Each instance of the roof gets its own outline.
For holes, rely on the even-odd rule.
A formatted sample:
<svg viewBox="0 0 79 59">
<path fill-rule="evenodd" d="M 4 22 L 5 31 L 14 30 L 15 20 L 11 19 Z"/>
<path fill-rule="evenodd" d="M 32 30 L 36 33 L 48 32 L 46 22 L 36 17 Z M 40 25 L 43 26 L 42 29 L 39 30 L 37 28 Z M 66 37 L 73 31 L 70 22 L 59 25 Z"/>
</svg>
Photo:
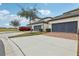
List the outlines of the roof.
<svg viewBox="0 0 79 59">
<path fill-rule="evenodd" d="M 53 18 L 51 17 L 44 17 L 46 18 L 41 18 L 42 20 L 50 18 L 51 19 Z"/>
<path fill-rule="evenodd" d="M 43 20 L 36 22 L 30 24 L 35 24 L 44 23 L 48 23 L 45 21 L 41 21 Z"/>
<path fill-rule="evenodd" d="M 52 17 L 48 17 L 40 18 L 38 17 L 36 18 L 42 20 L 50 18 L 52 19 Z"/>
<path fill-rule="evenodd" d="M 62 19 L 67 18 L 79 16 L 79 8 L 72 10 L 64 13 L 61 15 L 55 17 L 51 20 L 48 21 L 50 21 Z"/>
<path fill-rule="evenodd" d="M 40 20 L 34 23 L 31 24 L 43 23 L 48 23 L 50 21 L 58 20 L 68 18 L 72 17 L 76 17 L 79 16 L 79 8 L 73 10 L 63 13 L 63 14 L 52 18 L 52 17 L 39 18 L 37 19 L 41 19 Z M 46 20 L 44 19 L 47 19 L 50 18 L 51 20 L 44 21 Z"/>
<path fill-rule="evenodd" d="M 52 19 L 52 17 L 47 17 L 43 18 L 36 18 L 41 20 L 38 21 L 30 24 L 34 24 L 43 23 L 47 23 L 48 19 L 47 21 L 44 20 L 49 18 Z"/>
</svg>

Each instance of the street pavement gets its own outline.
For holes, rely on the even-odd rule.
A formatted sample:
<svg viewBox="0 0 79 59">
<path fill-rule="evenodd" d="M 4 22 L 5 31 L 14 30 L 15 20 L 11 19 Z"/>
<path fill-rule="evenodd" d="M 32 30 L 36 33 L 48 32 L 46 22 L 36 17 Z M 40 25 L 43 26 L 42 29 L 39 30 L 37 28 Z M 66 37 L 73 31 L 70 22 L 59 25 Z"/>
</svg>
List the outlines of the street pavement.
<svg viewBox="0 0 79 59">
<path fill-rule="evenodd" d="M 13 33 L 9 32 L 1 32 L 0 34 L 0 38 L 2 41 L 5 47 L 5 55 L 8 56 L 23 56 L 23 55 L 16 45 L 10 40 L 9 39 L 8 37 L 11 36 L 21 34 L 23 32 L 18 33 L 20 32 L 15 33 L 17 32 L 11 32 Z"/>
</svg>

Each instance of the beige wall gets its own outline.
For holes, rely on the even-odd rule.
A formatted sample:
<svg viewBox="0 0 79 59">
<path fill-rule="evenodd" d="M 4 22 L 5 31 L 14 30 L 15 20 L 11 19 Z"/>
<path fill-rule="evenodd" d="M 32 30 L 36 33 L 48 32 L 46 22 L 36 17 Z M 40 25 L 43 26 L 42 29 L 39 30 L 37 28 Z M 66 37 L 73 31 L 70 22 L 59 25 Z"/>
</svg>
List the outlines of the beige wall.
<svg viewBox="0 0 79 59">
<path fill-rule="evenodd" d="M 43 29 L 45 32 L 48 27 L 48 24 L 44 23 L 43 22 L 44 26 L 44 29 Z"/>
<path fill-rule="evenodd" d="M 30 21 L 32 22 L 30 23 L 34 23 L 39 21 L 41 19 L 35 19 Z"/>
<path fill-rule="evenodd" d="M 44 23 L 40 23 L 38 24 L 34 24 L 32 25 L 32 29 L 34 29 L 34 26 L 41 25 L 42 25 L 42 28 L 45 32 L 48 27 L 49 29 L 49 24 Z M 36 20 L 32 20 L 31 23 L 34 23 L 40 21 L 40 19 L 34 19 Z M 41 21 L 47 21 L 52 19 L 50 18 L 48 18 Z"/>
<path fill-rule="evenodd" d="M 48 19 L 44 19 L 43 21 L 47 21 L 52 19 L 50 18 L 46 18 Z"/>
<path fill-rule="evenodd" d="M 78 21 L 78 30 L 79 28 L 79 16 L 77 17 L 67 18 L 58 20 L 52 21 L 49 22 L 49 28 L 53 27 L 51 25 L 55 23 L 59 23 L 68 22 L 74 21 Z"/>
</svg>

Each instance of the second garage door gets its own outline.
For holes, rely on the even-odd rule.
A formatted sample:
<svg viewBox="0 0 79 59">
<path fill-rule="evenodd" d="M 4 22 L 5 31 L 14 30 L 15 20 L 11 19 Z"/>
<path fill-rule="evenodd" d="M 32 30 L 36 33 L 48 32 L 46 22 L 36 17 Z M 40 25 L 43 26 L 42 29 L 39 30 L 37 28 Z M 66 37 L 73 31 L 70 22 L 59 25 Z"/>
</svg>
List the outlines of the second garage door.
<svg viewBox="0 0 79 59">
<path fill-rule="evenodd" d="M 73 21 L 75 22 L 68 22 L 62 23 L 52 24 L 52 31 L 55 32 L 66 32 L 77 33 L 77 21 Z"/>
</svg>

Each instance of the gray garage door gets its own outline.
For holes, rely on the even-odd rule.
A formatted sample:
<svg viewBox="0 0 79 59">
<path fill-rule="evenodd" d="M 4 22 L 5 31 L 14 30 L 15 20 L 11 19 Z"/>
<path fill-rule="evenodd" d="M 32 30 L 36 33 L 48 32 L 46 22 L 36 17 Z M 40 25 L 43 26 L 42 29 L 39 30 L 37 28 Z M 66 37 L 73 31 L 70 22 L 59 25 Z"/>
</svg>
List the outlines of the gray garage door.
<svg viewBox="0 0 79 59">
<path fill-rule="evenodd" d="M 77 21 L 73 21 L 75 22 L 70 22 L 62 23 L 52 24 L 52 31 L 55 32 L 66 32 L 77 33 Z"/>
<path fill-rule="evenodd" d="M 36 25 L 38 26 L 34 26 L 34 31 L 39 31 L 40 28 L 41 30 L 41 25 Z"/>
</svg>

